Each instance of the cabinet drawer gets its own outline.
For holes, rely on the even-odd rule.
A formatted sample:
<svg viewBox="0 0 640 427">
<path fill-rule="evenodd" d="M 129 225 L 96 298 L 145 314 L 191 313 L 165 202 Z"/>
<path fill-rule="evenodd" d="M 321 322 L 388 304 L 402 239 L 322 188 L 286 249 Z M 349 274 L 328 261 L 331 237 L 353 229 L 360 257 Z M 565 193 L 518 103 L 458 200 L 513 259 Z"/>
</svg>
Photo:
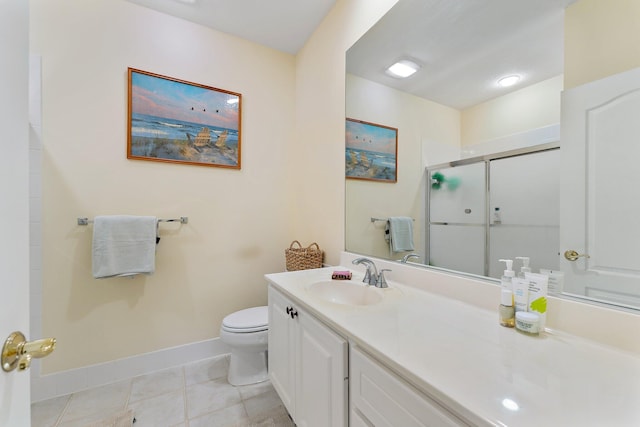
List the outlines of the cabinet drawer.
<svg viewBox="0 0 640 427">
<path fill-rule="evenodd" d="M 467 425 L 434 401 L 416 390 L 406 382 L 371 358 L 356 347 L 351 347 L 350 356 L 350 394 L 351 414 L 357 411 L 367 421 L 360 419 L 358 425 L 370 425 L 378 427 L 393 427 L 397 426 L 410 427 L 458 427 Z"/>
</svg>

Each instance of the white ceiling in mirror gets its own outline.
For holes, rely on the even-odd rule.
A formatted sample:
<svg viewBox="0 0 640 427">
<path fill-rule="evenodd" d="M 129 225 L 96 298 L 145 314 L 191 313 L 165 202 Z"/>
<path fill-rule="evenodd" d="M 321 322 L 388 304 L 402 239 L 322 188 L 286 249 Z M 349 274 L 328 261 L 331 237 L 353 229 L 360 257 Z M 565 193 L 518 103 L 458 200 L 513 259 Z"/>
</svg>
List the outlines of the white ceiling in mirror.
<svg viewBox="0 0 640 427">
<path fill-rule="evenodd" d="M 295 54 L 301 48 L 335 3 L 335 0 L 316 0 L 310 1 L 288 0 L 192 0 L 188 1 L 180 0 L 126 0 L 139 5 L 190 21 L 270 47 L 288 53 Z"/>
<path fill-rule="evenodd" d="M 576 0 L 465 0 L 461 1 L 439 0 L 401 0 L 347 52 L 347 72 L 354 75 L 458 109 L 464 109 L 490 99 L 561 74 L 563 70 L 563 41 L 564 8 Z M 403 81 L 386 75 L 384 70 L 399 59 L 410 58 L 421 65 L 421 70 Z M 521 82 L 508 88 L 497 86 L 498 79 L 509 74 L 521 75 Z"/>
</svg>

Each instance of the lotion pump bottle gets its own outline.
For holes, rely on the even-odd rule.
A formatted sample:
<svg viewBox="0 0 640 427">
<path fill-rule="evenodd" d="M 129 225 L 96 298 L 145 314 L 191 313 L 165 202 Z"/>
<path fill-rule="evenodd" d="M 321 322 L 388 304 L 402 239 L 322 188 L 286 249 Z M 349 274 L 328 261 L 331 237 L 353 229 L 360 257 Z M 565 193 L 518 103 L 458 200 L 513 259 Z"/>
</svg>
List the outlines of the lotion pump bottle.
<svg viewBox="0 0 640 427">
<path fill-rule="evenodd" d="M 517 260 L 522 260 L 523 265 L 520 269 L 520 274 L 519 272 L 518 277 L 524 278 L 526 273 L 530 273 L 531 272 L 531 268 L 529 266 L 530 258 L 528 257 L 516 257 Z"/>
<path fill-rule="evenodd" d="M 501 302 L 499 306 L 499 321 L 501 326 L 512 328 L 515 326 L 515 309 L 513 303 L 513 294 L 511 290 L 502 288 L 501 291 Z"/>
</svg>

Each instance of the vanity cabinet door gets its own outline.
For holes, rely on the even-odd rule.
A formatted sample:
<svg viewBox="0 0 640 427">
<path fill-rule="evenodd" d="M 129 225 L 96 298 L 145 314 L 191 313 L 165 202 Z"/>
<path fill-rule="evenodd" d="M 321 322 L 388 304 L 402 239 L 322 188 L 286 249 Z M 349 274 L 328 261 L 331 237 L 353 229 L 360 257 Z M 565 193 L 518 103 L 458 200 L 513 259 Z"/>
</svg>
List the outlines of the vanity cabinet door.
<svg viewBox="0 0 640 427">
<path fill-rule="evenodd" d="M 348 378 L 347 341 L 306 312 L 298 309 L 299 327 L 299 339 L 297 367 L 296 422 L 299 427 L 321 426 L 340 427 L 347 425 L 347 400 Z"/>
<path fill-rule="evenodd" d="M 356 347 L 350 347 L 350 411 L 353 425 L 362 425 L 380 427 L 459 427 L 468 425 L 425 395 L 415 389 L 403 380 L 371 358 Z"/>
<path fill-rule="evenodd" d="M 348 350 L 347 341 L 281 293 L 269 286 L 268 294 L 269 302 L 269 341 L 268 345 L 269 377 L 289 413 L 298 427 L 347 427 Z"/>
<path fill-rule="evenodd" d="M 290 415 L 295 416 L 295 336 L 297 329 L 297 324 L 291 319 L 290 312 L 292 303 L 281 294 L 269 287 L 268 296 L 269 327 L 268 338 L 268 363 L 269 377 L 273 386 L 276 390 Z"/>
</svg>

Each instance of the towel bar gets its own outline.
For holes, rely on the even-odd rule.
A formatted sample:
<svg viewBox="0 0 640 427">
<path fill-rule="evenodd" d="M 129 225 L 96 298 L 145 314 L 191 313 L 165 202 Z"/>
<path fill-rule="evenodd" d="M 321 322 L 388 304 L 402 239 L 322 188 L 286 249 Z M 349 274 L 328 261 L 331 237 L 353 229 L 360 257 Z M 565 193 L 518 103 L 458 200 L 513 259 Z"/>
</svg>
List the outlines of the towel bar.
<svg viewBox="0 0 640 427">
<path fill-rule="evenodd" d="M 188 222 L 188 217 L 179 217 L 181 218 L 163 219 L 158 219 L 158 222 L 179 222 L 182 224 L 187 224 Z M 77 224 L 80 225 L 85 226 L 89 224 L 89 223 L 93 223 L 93 220 L 89 220 L 88 218 L 84 217 L 85 218 L 78 217 L 77 220 Z"/>
<path fill-rule="evenodd" d="M 386 218 L 379 218 L 371 217 L 371 222 L 374 223 L 372 222 L 383 221 L 388 221 L 388 219 Z M 412 218 L 412 221 L 414 221 L 416 220 Z"/>
</svg>

